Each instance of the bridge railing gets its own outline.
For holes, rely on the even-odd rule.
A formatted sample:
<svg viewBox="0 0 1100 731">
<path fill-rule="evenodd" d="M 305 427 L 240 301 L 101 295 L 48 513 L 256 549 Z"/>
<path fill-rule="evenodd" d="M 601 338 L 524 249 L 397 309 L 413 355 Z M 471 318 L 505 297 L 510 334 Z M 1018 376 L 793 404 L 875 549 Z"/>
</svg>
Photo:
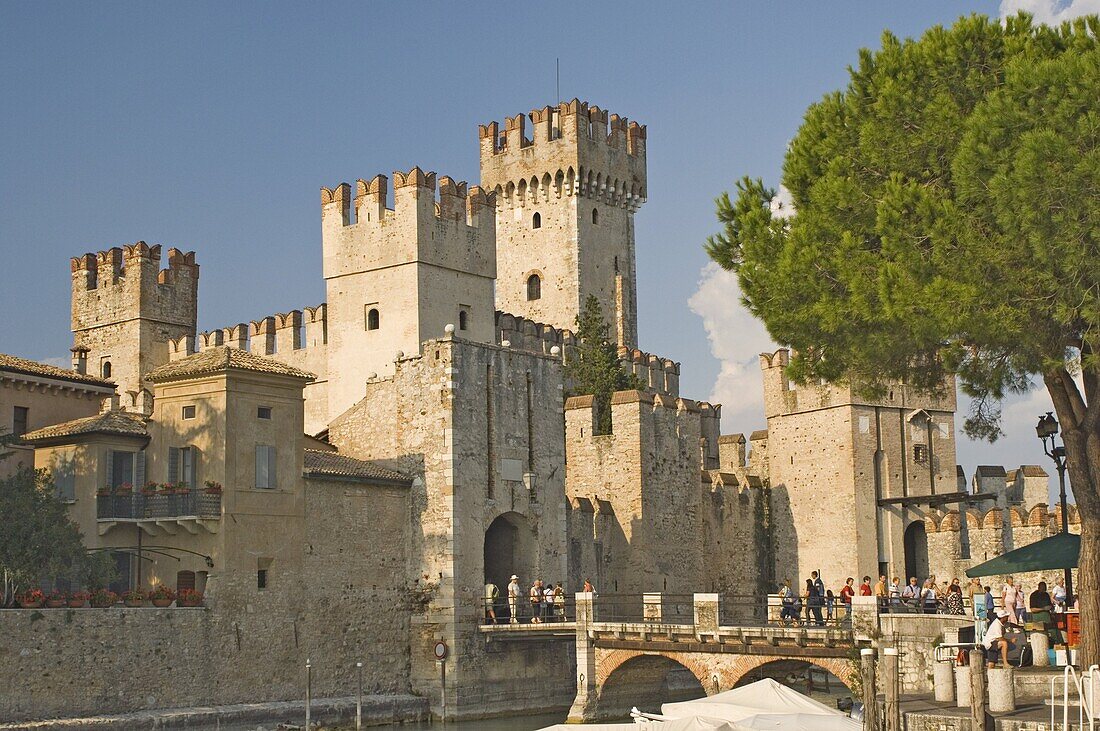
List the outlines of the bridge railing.
<svg viewBox="0 0 1100 731">
<path fill-rule="evenodd" d="M 529 593 L 512 602 L 505 596 L 494 600 L 484 599 L 479 603 L 478 610 L 481 614 L 481 625 L 502 624 L 552 624 L 576 621 L 576 602 L 574 594 L 553 597 L 553 601 L 546 601 L 545 595 L 538 603 L 533 602 Z"/>
<path fill-rule="evenodd" d="M 721 594 L 719 598 L 719 624 L 726 626 L 764 626 L 849 627 L 851 623 L 851 612 L 848 606 L 838 599 L 831 603 L 824 602 L 815 607 L 804 599 L 785 605 L 778 595 L 755 596 L 749 595 Z"/>
</svg>

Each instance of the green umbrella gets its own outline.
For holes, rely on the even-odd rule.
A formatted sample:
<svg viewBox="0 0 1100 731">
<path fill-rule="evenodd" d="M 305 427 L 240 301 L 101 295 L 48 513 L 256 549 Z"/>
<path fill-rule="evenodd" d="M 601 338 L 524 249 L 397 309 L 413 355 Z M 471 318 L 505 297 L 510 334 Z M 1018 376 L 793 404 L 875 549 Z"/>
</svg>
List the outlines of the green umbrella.
<svg viewBox="0 0 1100 731">
<path fill-rule="evenodd" d="M 1077 568 L 1080 549 L 1080 536 L 1072 533 L 1061 533 L 1024 546 L 968 569 L 965 573 L 967 577 L 980 577 L 1002 575 L 1035 571 Z"/>
</svg>

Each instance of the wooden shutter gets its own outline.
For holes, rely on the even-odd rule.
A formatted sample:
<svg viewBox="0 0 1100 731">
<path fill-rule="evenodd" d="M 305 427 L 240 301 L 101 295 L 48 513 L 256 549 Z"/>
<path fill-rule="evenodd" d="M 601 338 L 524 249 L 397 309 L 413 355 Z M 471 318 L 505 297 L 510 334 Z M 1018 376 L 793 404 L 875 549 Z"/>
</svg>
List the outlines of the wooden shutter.
<svg viewBox="0 0 1100 731">
<path fill-rule="evenodd" d="M 264 445 L 257 445 L 255 451 L 255 487 L 260 488 L 268 488 L 268 466 L 266 448 Z"/>
<path fill-rule="evenodd" d="M 276 448 L 273 446 L 268 446 L 267 450 L 269 488 L 277 488 Z"/>
<path fill-rule="evenodd" d="M 140 450 L 134 454 L 134 488 L 136 490 L 145 485 L 145 450 Z"/>
<path fill-rule="evenodd" d="M 198 486 L 200 450 L 196 447 L 192 446 L 188 448 L 190 454 L 191 460 L 188 478 L 188 486 L 194 488 Z"/>
<path fill-rule="evenodd" d="M 113 478 L 114 456 L 114 450 L 106 449 L 106 487 L 112 488 L 115 487 Z"/>
<path fill-rule="evenodd" d="M 176 447 L 170 447 L 168 457 L 167 482 L 173 484 L 179 481 L 180 448 Z"/>
</svg>

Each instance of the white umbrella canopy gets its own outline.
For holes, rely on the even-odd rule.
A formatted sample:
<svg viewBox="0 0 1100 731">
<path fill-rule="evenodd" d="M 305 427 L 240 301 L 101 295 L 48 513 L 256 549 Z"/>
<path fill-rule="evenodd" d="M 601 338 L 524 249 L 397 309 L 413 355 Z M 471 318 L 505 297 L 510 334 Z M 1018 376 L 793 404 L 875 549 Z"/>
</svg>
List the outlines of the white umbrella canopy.
<svg viewBox="0 0 1100 731">
<path fill-rule="evenodd" d="M 677 718 L 700 716 L 735 721 L 768 714 L 826 716 L 845 718 L 844 714 L 837 710 L 810 698 L 771 679 L 763 679 L 751 684 L 696 700 L 662 704 L 662 716 Z"/>
<path fill-rule="evenodd" d="M 795 714 L 762 714 L 746 718 L 732 723 L 735 731 L 862 731 L 862 724 L 845 715 L 829 716 L 817 714 L 793 713 Z"/>
</svg>

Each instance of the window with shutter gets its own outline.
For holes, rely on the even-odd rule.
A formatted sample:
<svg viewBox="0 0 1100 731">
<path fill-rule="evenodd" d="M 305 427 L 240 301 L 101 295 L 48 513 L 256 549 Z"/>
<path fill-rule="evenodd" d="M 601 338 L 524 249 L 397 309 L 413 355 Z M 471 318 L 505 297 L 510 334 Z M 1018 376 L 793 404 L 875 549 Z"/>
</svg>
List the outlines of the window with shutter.
<svg viewBox="0 0 1100 731">
<path fill-rule="evenodd" d="M 135 477 L 134 473 L 135 459 L 135 453 L 129 451 L 109 450 L 108 469 L 108 485 L 115 488 L 125 484 L 133 486 Z"/>
<path fill-rule="evenodd" d="M 180 469 L 179 471 L 181 449 L 177 447 L 170 447 L 168 457 L 167 481 L 173 484 L 179 481 Z"/>
<path fill-rule="evenodd" d="M 275 447 L 270 445 L 257 445 L 256 450 L 256 474 L 255 487 L 263 489 L 273 489 L 277 486 L 276 473 L 276 454 Z"/>
<path fill-rule="evenodd" d="M 59 456 L 50 468 L 51 476 L 53 480 L 57 497 L 63 501 L 70 502 L 75 501 L 75 470 L 72 456 Z"/>
</svg>

